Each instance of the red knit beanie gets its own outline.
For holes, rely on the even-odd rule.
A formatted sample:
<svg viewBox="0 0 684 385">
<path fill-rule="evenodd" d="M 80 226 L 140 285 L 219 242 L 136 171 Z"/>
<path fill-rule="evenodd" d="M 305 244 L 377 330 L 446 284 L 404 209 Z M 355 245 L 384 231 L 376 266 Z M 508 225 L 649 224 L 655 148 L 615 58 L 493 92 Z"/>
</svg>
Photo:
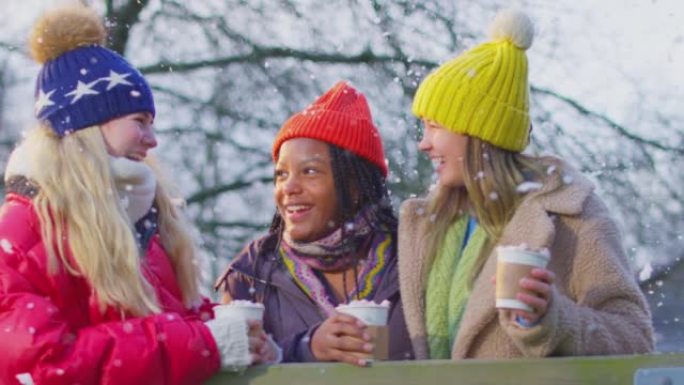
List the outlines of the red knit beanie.
<svg viewBox="0 0 684 385">
<path fill-rule="evenodd" d="M 340 81 L 305 109 L 289 118 L 281 128 L 275 140 L 272 151 L 273 160 L 277 160 L 281 144 L 290 139 L 304 137 L 318 140 L 332 144 L 349 151 L 369 161 L 378 167 L 386 178 L 388 172 L 381 139 L 378 130 L 373 124 L 371 114 L 365 96 L 343 81 Z"/>
</svg>

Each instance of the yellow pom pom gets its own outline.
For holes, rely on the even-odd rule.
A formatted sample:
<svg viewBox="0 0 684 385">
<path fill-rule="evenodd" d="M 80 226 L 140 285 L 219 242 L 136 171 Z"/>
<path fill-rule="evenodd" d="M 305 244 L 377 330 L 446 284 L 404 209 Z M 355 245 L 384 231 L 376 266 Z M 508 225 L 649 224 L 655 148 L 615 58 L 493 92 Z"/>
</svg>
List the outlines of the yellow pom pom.
<svg viewBox="0 0 684 385">
<path fill-rule="evenodd" d="M 81 6 L 70 6 L 52 10 L 41 16 L 34 26 L 29 39 L 30 52 L 33 58 L 41 64 L 53 59 L 66 52 L 82 46 L 97 44 L 104 44 L 106 36 L 106 30 L 99 16 L 91 9 Z"/>
</svg>

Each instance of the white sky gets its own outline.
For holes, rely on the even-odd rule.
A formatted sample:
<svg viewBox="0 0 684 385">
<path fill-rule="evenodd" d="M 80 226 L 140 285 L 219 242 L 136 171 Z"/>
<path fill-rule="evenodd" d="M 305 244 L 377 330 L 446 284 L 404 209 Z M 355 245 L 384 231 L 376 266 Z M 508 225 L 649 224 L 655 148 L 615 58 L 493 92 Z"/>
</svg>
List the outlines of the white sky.
<svg viewBox="0 0 684 385">
<path fill-rule="evenodd" d="M 560 37 L 553 66 L 545 66 L 547 58 L 539 58 L 531 53 L 531 81 L 538 85 L 554 89 L 598 107 L 620 121 L 628 122 L 636 117 L 629 115 L 635 104 L 659 102 L 664 99 L 678 98 L 680 103 L 660 106 L 664 113 L 675 114 L 675 104 L 680 104 L 684 94 L 684 26 L 684 2 L 677 0 L 574 0 L 561 2 L 572 12 L 564 14 L 557 12 L 561 5 L 550 6 L 547 12 L 542 11 L 537 19 L 541 39 L 545 39 L 545 33 L 558 29 Z M 641 88 L 642 95 L 635 94 L 635 86 Z M 565 62 L 561 59 L 566 56 L 573 59 Z"/>
</svg>

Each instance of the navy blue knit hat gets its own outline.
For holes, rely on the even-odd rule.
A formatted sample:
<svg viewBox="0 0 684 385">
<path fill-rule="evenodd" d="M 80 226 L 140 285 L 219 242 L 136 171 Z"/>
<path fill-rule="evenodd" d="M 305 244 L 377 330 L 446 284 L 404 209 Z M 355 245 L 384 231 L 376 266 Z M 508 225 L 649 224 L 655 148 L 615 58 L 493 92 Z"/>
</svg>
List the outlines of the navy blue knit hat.
<svg viewBox="0 0 684 385">
<path fill-rule="evenodd" d="M 37 78 L 35 94 L 36 99 L 35 110 L 36 117 L 42 122 L 46 122 L 58 135 L 63 136 L 77 130 L 93 126 L 130 113 L 143 112 L 155 113 L 154 100 L 149 86 L 140 72 L 118 54 L 102 46 L 105 34 L 100 18 L 90 9 L 80 6 L 74 6 L 55 10 L 44 15 L 35 25 L 31 39 L 31 50 L 35 59 L 44 64 Z"/>
</svg>

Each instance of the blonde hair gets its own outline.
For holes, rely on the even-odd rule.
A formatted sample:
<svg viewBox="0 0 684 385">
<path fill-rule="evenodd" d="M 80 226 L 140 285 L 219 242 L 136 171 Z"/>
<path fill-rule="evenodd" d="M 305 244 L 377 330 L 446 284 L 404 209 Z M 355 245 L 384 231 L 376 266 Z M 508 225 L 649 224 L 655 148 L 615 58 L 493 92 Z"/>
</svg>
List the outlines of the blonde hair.
<svg viewBox="0 0 684 385">
<path fill-rule="evenodd" d="M 544 168 L 536 158 L 496 147 L 475 137 L 469 137 L 463 164 L 464 174 L 464 186 L 460 187 L 437 186 L 428 196 L 427 211 L 432 221 L 426 221 L 420 230 L 427 246 L 426 254 L 431 262 L 440 250 L 449 226 L 456 220 L 470 210 L 475 216 L 488 237 L 487 243 L 481 252 L 475 265 L 474 274 L 470 279 L 471 285 L 492 249 L 501 236 L 504 228 L 511 218 L 524 196 L 516 191 L 517 186 L 525 181 L 542 180 L 544 173 Z"/>
<path fill-rule="evenodd" d="M 180 209 L 180 205 L 184 202 L 178 198 L 173 198 L 172 192 L 176 192 L 168 178 L 155 158 L 148 156 L 145 161 L 153 170 L 157 179 L 157 183 L 155 201 L 159 216 L 159 232 L 162 245 L 170 259 L 176 273 L 176 278 L 182 292 L 184 304 L 188 306 L 194 305 L 200 298 L 198 279 L 200 275 L 197 265 L 198 257 L 198 251 L 191 235 L 192 231 L 190 225 Z"/>
<path fill-rule="evenodd" d="M 42 236 L 49 260 L 49 272 L 54 273 L 61 267 L 71 274 L 85 277 L 95 292 L 103 310 L 109 305 L 125 310 L 136 316 L 161 312 L 153 287 L 143 276 L 140 263 L 141 253 L 135 239 L 133 227 L 119 198 L 110 167 L 106 146 L 100 129 L 96 126 L 80 130 L 60 138 L 49 127 L 41 126 L 28 134 L 23 144 L 29 148 L 31 167 L 31 179 L 38 184 L 38 192 L 33 201 L 40 220 Z M 186 305 L 197 298 L 197 283 L 191 284 L 189 276 L 196 277 L 193 259 L 195 255 L 194 248 L 162 183 L 158 183 L 156 201 L 159 210 L 161 239 L 175 267 Z"/>
</svg>

